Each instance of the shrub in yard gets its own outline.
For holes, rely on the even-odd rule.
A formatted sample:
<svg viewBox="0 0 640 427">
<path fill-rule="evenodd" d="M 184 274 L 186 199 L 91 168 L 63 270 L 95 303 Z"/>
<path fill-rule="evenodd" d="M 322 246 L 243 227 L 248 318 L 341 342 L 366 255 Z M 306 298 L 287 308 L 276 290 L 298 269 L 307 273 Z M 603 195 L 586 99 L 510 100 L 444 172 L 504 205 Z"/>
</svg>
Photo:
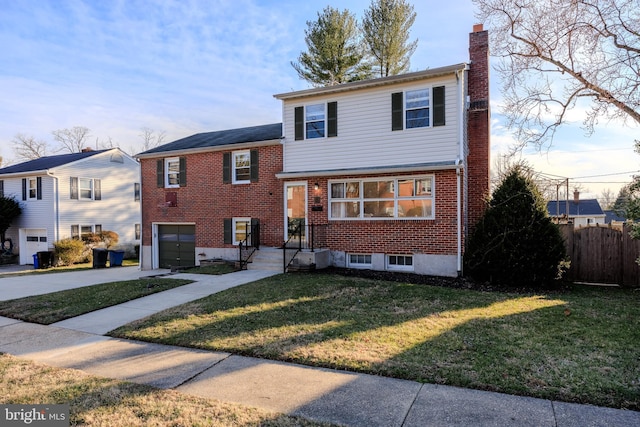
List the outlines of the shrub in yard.
<svg viewBox="0 0 640 427">
<path fill-rule="evenodd" d="M 67 238 L 54 243 L 54 253 L 59 265 L 72 265 L 76 263 L 84 261 L 84 253 L 85 245 L 83 241 L 76 239 Z"/>
<path fill-rule="evenodd" d="M 489 281 L 495 284 L 517 287 L 522 286 L 545 286 L 551 284 L 557 279 L 566 254 L 563 239 L 557 226 L 551 222 L 546 209 L 546 204 L 537 187 L 520 164 L 510 169 L 494 192 L 486 210 L 469 239 L 465 256 L 466 273 L 477 280 Z"/>
</svg>

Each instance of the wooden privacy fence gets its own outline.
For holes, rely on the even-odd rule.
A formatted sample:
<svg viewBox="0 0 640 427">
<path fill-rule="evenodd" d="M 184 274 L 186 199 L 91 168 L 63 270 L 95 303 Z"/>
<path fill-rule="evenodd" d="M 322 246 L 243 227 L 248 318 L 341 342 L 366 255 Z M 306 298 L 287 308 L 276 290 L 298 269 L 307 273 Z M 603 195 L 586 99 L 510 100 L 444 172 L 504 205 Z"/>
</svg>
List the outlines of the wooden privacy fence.
<svg viewBox="0 0 640 427">
<path fill-rule="evenodd" d="M 640 256 L 640 240 L 633 240 L 629 234 L 629 226 L 625 225 L 614 227 L 608 226 L 596 226 L 576 227 L 572 224 L 560 224 L 560 229 L 564 238 L 567 251 L 571 263 L 567 279 L 578 282 L 617 284 L 626 287 L 640 287 L 640 266 L 635 262 Z"/>
</svg>

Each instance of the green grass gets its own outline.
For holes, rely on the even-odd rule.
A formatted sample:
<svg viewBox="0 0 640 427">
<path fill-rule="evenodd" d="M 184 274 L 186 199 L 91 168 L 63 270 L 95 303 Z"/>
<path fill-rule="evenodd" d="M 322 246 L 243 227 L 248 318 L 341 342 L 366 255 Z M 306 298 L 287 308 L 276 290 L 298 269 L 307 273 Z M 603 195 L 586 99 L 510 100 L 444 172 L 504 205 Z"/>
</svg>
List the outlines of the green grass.
<svg viewBox="0 0 640 427">
<path fill-rule="evenodd" d="M 280 275 L 242 286 L 162 312 L 113 331 L 112 336 L 220 351 L 319 366 L 350 370 L 438 384 L 444 384 L 566 401 L 640 410 L 640 291 L 576 286 L 565 292 L 530 295 L 482 292 L 321 274 Z"/>
<path fill-rule="evenodd" d="M 0 301 L 0 315 L 35 323 L 49 324 L 107 307 L 194 282 L 190 280 L 161 278 L 144 278 L 140 279 L 108 283 L 78 288 L 41 295 L 5 301 Z"/>
</svg>

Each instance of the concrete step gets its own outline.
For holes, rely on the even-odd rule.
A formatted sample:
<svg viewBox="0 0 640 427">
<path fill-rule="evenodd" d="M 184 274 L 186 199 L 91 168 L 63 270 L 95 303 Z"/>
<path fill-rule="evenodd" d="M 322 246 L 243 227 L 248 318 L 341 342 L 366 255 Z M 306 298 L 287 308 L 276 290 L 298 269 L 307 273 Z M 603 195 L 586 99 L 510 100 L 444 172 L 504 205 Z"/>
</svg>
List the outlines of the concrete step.
<svg viewBox="0 0 640 427">
<path fill-rule="evenodd" d="M 283 254 L 281 249 L 268 247 L 261 247 L 260 249 L 255 251 L 250 260 L 247 266 L 248 270 L 282 271 L 283 267 Z"/>
</svg>

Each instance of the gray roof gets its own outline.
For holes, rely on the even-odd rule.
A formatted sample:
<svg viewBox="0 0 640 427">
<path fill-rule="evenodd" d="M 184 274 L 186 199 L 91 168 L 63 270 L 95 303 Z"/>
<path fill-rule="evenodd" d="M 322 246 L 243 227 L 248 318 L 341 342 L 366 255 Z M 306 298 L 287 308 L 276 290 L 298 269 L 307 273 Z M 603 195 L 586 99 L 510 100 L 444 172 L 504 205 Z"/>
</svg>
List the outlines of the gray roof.
<svg viewBox="0 0 640 427">
<path fill-rule="evenodd" d="M 569 200 L 569 216 L 603 216 L 605 215 L 598 202 L 596 199 L 586 199 L 580 200 L 577 203 L 573 200 Z M 558 216 L 562 216 L 566 214 L 566 200 L 560 200 L 559 203 L 555 201 L 549 201 L 547 205 L 547 209 L 550 216 Z"/>
<path fill-rule="evenodd" d="M 0 169 L 0 174 L 14 174 L 49 170 L 53 168 L 61 166 L 89 157 L 108 151 L 109 149 L 99 150 L 75 153 L 41 157 L 36 159 L 13 165 L 5 167 Z"/>
<path fill-rule="evenodd" d="M 138 154 L 137 156 L 141 156 L 149 154 L 213 147 L 224 146 L 224 145 L 275 140 L 279 139 L 283 136 L 281 123 L 272 124 L 225 130 L 195 134 L 151 149 Z"/>
</svg>

